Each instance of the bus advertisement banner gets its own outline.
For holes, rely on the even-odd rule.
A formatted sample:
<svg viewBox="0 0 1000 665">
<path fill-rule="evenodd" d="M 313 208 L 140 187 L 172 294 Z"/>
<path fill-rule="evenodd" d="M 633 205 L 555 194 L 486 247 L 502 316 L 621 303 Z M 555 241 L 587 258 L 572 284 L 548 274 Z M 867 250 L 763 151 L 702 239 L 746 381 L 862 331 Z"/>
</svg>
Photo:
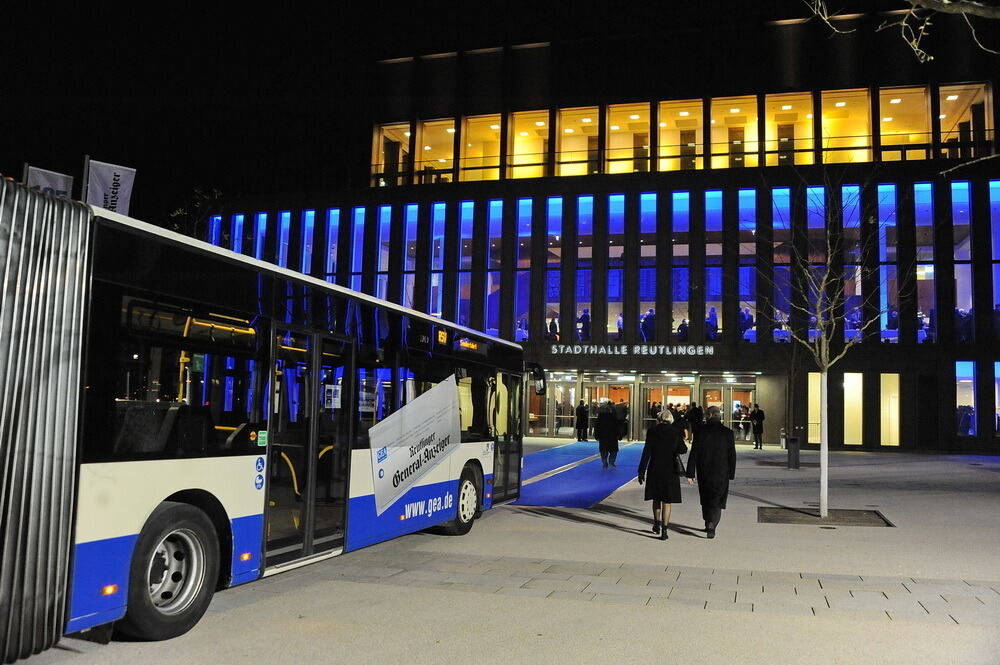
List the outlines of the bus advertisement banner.
<svg viewBox="0 0 1000 665">
<path fill-rule="evenodd" d="M 459 445 L 461 440 L 457 385 L 454 375 L 435 386 L 369 429 L 376 512 L 379 516 L 429 472 L 446 459 Z"/>
</svg>

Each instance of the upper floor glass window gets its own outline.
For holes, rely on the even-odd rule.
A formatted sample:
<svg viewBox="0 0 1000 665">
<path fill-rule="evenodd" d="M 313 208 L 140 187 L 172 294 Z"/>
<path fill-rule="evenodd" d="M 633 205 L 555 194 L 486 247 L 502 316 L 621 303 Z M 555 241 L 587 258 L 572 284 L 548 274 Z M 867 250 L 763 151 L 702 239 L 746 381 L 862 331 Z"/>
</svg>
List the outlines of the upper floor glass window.
<svg viewBox="0 0 1000 665">
<path fill-rule="evenodd" d="M 766 96 L 764 125 L 765 139 L 765 164 L 769 166 L 814 163 L 814 113 L 811 93 L 791 93 Z"/>
<path fill-rule="evenodd" d="M 373 186 L 388 186 L 405 184 L 407 173 L 408 156 L 411 132 L 409 122 L 383 125 L 377 127 L 374 139 L 372 163 L 372 170 Z"/>
<path fill-rule="evenodd" d="M 453 119 L 426 121 L 419 123 L 418 146 L 418 152 L 416 166 L 418 184 L 426 184 L 442 182 L 447 182 L 451 181 L 454 165 L 454 144 L 455 124 Z"/>
<path fill-rule="evenodd" d="M 994 130 L 992 122 L 993 113 L 984 83 L 942 86 L 940 90 L 941 156 L 947 158 L 973 158 L 988 154 L 994 137 Z"/>
<path fill-rule="evenodd" d="M 501 114 L 466 117 L 463 122 L 462 143 L 459 176 L 461 181 L 499 180 L 500 153 Z"/>
<path fill-rule="evenodd" d="M 650 120 L 648 103 L 612 105 L 608 107 L 606 166 L 606 173 L 620 173 L 645 172 L 649 170 L 650 141 Z"/>
<path fill-rule="evenodd" d="M 869 95 L 867 88 L 853 90 L 827 91 L 822 92 L 822 109 L 823 159 L 824 163 L 871 162 L 871 125 Z"/>
<path fill-rule="evenodd" d="M 712 161 L 712 169 L 748 167 L 758 166 L 758 139 L 757 96 L 744 96 L 742 97 L 716 98 L 712 100 L 711 113 L 711 145 Z"/>
<path fill-rule="evenodd" d="M 545 110 L 529 111 L 512 113 L 510 117 L 510 148 L 508 152 L 508 178 L 531 178 L 545 176 L 545 166 L 547 159 L 549 130 L 548 125 L 549 113 Z"/>
<path fill-rule="evenodd" d="M 561 109 L 558 114 L 557 149 L 556 155 L 557 167 L 556 174 L 561 176 L 584 175 L 599 173 L 598 150 L 599 112 L 598 107 L 585 107 L 582 108 Z"/>
<path fill-rule="evenodd" d="M 880 91 L 880 133 L 882 148 L 881 158 L 886 161 L 921 160 L 929 158 L 931 150 L 931 137 L 928 93 L 925 87 L 915 88 L 885 88 Z"/>
<path fill-rule="evenodd" d="M 702 99 L 661 102 L 659 106 L 658 149 L 658 171 L 668 171 L 699 169 L 703 168 L 704 121 Z"/>
</svg>

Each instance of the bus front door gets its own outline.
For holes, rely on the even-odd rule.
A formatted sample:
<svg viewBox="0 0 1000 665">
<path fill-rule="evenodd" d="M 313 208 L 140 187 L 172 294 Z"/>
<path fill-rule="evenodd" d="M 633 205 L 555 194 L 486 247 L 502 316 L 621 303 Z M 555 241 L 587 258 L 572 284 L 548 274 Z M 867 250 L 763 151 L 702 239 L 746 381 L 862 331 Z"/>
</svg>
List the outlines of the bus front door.
<svg viewBox="0 0 1000 665">
<path fill-rule="evenodd" d="M 343 545 L 349 447 L 349 411 L 343 410 L 345 377 L 349 377 L 351 347 L 343 342 L 303 331 L 279 328 L 275 333 L 274 365 L 269 397 L 270 416 L 268 429 L 270 458 L 266 522 L 266 565 L 272 566 L 302 558 Z"/>
</svg>

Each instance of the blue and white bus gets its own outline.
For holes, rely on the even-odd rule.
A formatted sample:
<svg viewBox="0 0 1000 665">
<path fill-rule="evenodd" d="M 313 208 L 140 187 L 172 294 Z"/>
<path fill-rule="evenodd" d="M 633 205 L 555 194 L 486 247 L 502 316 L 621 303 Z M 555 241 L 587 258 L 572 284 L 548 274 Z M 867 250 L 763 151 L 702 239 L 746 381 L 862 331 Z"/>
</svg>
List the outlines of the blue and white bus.
<svg viewBox="0 0 1000 665">
<path fill-rule="evenodd" d="M 524 362 L 518 345 L 104 210 L 40 194 L 9 181 L 0 183 L 0 345 L 0 442 L 2 446 L 0 638 L 5 663 L 44 650 L 66 633 L 88 631 L 98 640 L 115 630 L 139 639 L 166 639 L 186 632 L 202 617 L 215 591 L 429 527 L 456 534 L 466 533 L 482 510 L 517 497 L 520 483 Z"/>
</svg>

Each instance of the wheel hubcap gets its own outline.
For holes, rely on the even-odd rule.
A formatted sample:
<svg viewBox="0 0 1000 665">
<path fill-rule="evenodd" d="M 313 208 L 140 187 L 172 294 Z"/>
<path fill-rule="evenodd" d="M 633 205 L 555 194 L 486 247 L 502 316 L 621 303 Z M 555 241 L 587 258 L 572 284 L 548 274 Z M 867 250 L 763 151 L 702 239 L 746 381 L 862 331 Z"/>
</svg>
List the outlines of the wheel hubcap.
<svg viewBox="0 0 1000 665">
<path fill-rule="evenodd" d="M 477 508 L 478 498 L 475 486 L 471 481 L 465 480 L 462 484 L 459 499 L 459 518 L 463 523 L 471 521 L 474 517 Z"/>
<path fill-rule="evenodd" d="M 167 615 L 175 615 L 187 609 L 196 598 L 204 582 L 206 557 L 202 542 L 193 531 L 186 529 L 178 529 L 169 533 L 156 547 L 150 560 L 148 568 L 148 593 L 153 606 L 161 613 Z"/>
</svg>

